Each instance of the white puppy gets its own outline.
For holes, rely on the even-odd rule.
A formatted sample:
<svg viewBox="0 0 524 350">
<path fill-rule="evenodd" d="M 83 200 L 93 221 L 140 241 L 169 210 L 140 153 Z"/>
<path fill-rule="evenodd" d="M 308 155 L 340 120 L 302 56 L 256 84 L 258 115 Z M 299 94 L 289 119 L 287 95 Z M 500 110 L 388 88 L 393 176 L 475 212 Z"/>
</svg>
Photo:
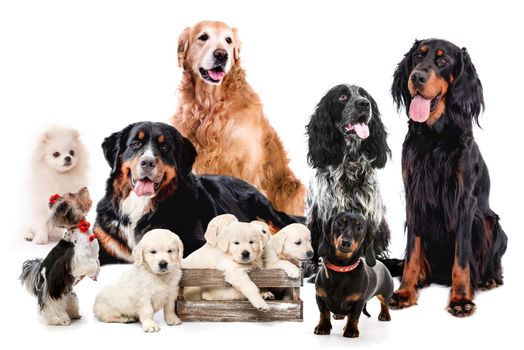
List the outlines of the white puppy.
<svg viewBox="0 0 524 350">
<path fill-rule="evenodd" d="M 99 320 L 105 322 L 117 322 L 126 323 L 140 321 L 145 332 L 155 332 L 160 330 L 159 325 L 154 321 L 153 317 L 156 312 L 163 308 L 165 321 L 169 325 L 177 325 L 182 323 L 175 313 L 175 302 L 178 296 L 179 282 L 182 275 L 180 265 L 183 254 L 183 247 L 180 237 L 168 230 L 157 229 L 147 232 L 133 251 L 134 265 L 114 283 L 107 286 L 100 292 L 96 298 L 94 306 L 94 313 Z"/>
<path fill-rule="evenodd" d="M 28 203 L 30 207 L 30 213 L 26 216 L 32 220 L 24 233 L 24 238 L 39 244 L 47 244 L 49 240 L 59 240 L 62 236 L 64 230 L 51 226 L 48 221 L 50 213 L 48 206 L 50 196 L 57 193 L 73 193 L 88 185 L 88 157 L 87 152 L 81 142 L 78 131 L 74 129 L 52 128 L 41 135 L 38 140 L 30 167 L 31 178 L 28 189 L 29 193 Z"/>
<path fill-rule="evenodd" d="M 226 300 L 247 298 L 255 308 L 261 311 L 268 311 L 269 307 L 262 297 L 258 288 L 249 278 L 248 273 L 254 267 L 262 267 L 262 260 L 263 250 L 268 238 L 268 232 L 267 225 L 259 222 L 245 223 L 238 222 L 235 216 L 228 214 L 223 214 L 211 220 L 205 233 L 206 244 L 191 254 L 182 261 L 182 268 L 201 268 L 216 269 L 224 272 L 224 279 L 234 287 L 203 288 L 201 297 L 206 300 Z"/>
</svg>

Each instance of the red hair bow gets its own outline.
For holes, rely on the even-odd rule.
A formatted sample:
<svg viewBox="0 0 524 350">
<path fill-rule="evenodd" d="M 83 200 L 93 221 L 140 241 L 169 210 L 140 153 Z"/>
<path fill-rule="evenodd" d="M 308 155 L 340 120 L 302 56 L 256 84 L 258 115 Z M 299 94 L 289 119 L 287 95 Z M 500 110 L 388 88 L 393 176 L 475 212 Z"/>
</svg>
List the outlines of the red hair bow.
<svg viewBox="0 0 524 350">
<path fill-rule="evenodd" d="M 55 202 L 59 200 L 61 198 L 59 194 L 54 194 L 50 197 L 49 201 L 51 205 L 51 206 L 55 204 Z"/>
<path fill-rule="evenodd" d="M 78 223 L 77 228 L 82 232 L 87 232 L 90 226 L 90 223 L 84 220 L 82 220 Z"/>
</svg>

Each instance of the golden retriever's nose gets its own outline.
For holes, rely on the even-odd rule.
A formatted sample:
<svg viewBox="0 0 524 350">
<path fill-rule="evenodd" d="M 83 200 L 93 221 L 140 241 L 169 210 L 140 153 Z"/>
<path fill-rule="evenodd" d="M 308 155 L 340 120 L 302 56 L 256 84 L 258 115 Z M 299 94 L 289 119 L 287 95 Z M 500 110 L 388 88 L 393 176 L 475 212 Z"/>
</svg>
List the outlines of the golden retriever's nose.
<svg viewBox="0 0 524 350">
<path fill-rule="evenodd" d="M 314 252 L 312 251 L 307 251 L 306 256 L 307 254 L 307 258 L 312 258 L 314 254 Z"/>
<path fill-rule="evenodd" d="M 221 63 L 225 63 L 227 61 L 228 57 L 228 53 L 226 50 L 222 49 L 217 49 L 213 52 L 213 56 L 217 62 Z"/>
<path fill-rule="evenodd" d="M 250 252 L 245 250 L 241 253 L 242 260 L 243 259 L 248 259 L 250 256 Z"/>
<path fill-rule="evenodd" d="M 163 260 L 158 263 L 160 264 L 158 264 L 160 269 L 163 270 L 167 269 L 168 263 L 165 261 Z"/>
</svg>

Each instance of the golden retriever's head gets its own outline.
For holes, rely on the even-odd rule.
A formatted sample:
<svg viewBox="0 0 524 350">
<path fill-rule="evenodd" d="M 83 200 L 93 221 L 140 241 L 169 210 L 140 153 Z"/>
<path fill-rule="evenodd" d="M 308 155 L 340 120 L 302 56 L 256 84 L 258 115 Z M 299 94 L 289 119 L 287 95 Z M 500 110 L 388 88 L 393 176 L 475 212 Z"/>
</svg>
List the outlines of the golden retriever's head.
<svg viewBox="0 0 524 350">
<path fill-rule="evenodd" d="M 250 264 L 262 256 L 263 250 L 268 239 L 267 227 L 258 222 L 246 223 L 239 222 L 233 215 L 225 214 L 216 217 L 210 222 L 206 231 L 205 236 L 208 244 L 216 247 L 231 257 L 236 262 L 240 264 Z"/>
<path fill-rule="evenodd" d="M 156 274 L 166 274 L 172 272 L 174 268 L 180 267 L 180 263 L 183 256 L 183 245 L 179 237 L 171 231 L 163 229 L 155 229 L 146 233 L 135 248 L 133 250 L 134 263 L 137 265 L 144 265 L 145 268 Z"/>
<path fill-rule="evenodd" d="M 280 257 L 285 260 L 300 261 L 304 261 L 310 259 L 313 255 L 313 249 L 311 243 L 311 234 L 308 228 L 304 225 L 295 223 L 297 224 L 292 224 L 285 227 L 270 238 L 270 243 Z"/>
<path fill-rule="evenodd" d="M 178 44 L 178 58 L 179 66 L 193 75 L 210 84 L 220 84 L 226 75 L 230 72 L 232 67 L 239 60 L 240 42 L 238 37 L 236 28 L 231 28 L 222 22 L 206 21 L 202 21 L 191 28 L 187 28 L 180 34 Z"/>
</svg>

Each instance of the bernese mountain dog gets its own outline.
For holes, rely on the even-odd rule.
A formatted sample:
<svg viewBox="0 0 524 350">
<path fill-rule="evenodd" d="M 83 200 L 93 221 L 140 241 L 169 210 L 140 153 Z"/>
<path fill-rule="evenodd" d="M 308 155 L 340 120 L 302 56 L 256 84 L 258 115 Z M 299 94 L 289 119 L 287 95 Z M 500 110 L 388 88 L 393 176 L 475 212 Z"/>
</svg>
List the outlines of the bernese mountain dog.
<svg viewBox="0 0 524 350">
<path fill-rule="evenodd" d="M 157 228 L 169 229 L 179 235 L 184 245 L 184 254 L 187 256 L 205 243 L 203 234 L 210 220 L 218 215 L 227 213 L 235 215 L 241 221 L 263 220 L 276 230 L 284 227 L 289 224 L 304 220 L 298 217 L 293 217 L 276 210 L 268 199 L 254 187 L 239 179 L 227 176 L 211 175 L 198 176 L 192 173 L 192 166 L 196 156 L 196 150 L 189 140 L 185 138 L 173 127 L 167 124 L 154 122 L 139 122 L 130 125 L 106 138 L 102 145 L 104 155 L 111 168 L 104 198 L 98 203 L 96 222 L 94 228 L 100 244 L 100 264 L 133 262 L 132 249 L 148 231 Z"/>
</svg>

